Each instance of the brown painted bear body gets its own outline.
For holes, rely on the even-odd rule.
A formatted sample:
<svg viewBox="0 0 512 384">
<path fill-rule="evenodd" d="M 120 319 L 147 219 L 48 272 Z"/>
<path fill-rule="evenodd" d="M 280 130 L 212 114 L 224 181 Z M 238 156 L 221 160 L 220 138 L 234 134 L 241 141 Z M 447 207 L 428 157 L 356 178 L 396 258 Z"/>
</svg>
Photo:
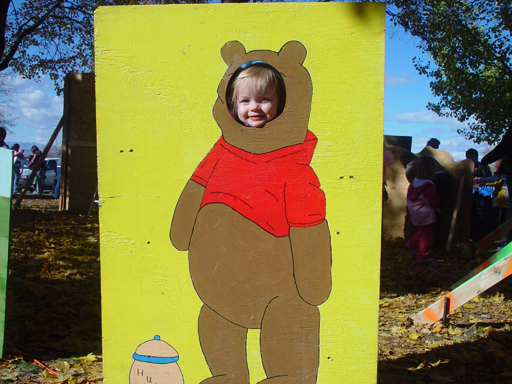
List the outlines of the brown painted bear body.
<svg viewBox="0 0 512 384">
<path fill-rule="evenodd" d="M 289 228 L 289 236 L 275 236 L 225 204 L 207 204 L 200 209 L 206 187 L 190 179 L 178 202 L 171 226 L 171 239 L 176 249 L 189 250 L 190 272 L 194 286 L 203 303 L 198 322 L 201 346 L 213 377 L 202 381 L 209 384 L 221 383 L 249 384 L 249 374 L 247 366 L 246 341 L 248 329 L 261 329 L 260 344 L 263 364 L 267 377 L 263 382 L 279 384 L 316 383 L 319 360 L 319 312 L 317 307 L 328 298 L 331 288 L 331 257 L 329 229 L 326 220 L 312 226 Z M 252 154 L 264 154 L 304 142 L 308 129 L 312 92 L 311 79 L 302 64 L 307 52 L 300 42 L 288 42 L 279 52 L 265 51 L 245 52 L 245 48 L 238 42 L 229 42 L 222 49 L 222 57 L 229 67 L 217 90 L 219 97 L 214 107 L 214 116 L 227 143 Z M 243 64 L 255 60 L 261 60 L 271 65 L 282 73 L 286 85 L 287 101 L 282 115 L 260 128 L 245 127 L 236 122 L 229 113 L 225 99 L 227 84 L 234 71 Z"/>
</svg>

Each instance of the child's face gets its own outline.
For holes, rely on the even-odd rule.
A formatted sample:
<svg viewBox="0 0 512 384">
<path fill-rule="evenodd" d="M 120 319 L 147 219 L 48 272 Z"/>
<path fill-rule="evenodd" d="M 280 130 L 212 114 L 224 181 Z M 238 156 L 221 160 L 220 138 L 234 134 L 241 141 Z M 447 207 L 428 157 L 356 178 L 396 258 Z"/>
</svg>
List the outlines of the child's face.
<svg viewBox="0 0 512 384">
<path fill-rule="evenodd" d="M 262 128 L 269 121 L 276 117 L 278 108 L 278 97 L 276 93 L 268 89 L 262 93 L 258 93 L 256 89 L 242 85 L 238 90 L 237 99 L 237 111 L 239 119 L 248 126 L 258 128 Z"/>
</svg>

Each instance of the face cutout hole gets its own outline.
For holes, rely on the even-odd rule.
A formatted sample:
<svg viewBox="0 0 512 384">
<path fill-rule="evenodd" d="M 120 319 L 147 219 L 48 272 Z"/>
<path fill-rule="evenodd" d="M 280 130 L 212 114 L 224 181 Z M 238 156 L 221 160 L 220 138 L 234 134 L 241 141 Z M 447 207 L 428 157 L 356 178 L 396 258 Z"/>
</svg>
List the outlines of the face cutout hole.
<svg viewBox="0 0 512 384">
<path fill-rule="evenodd" d="M 226 93 L 226 98 L 230 114 L 239 123 L 248 127 L 260 128 L 264 127 L 266 123 L 276 118 L 283 112 L 286 102 L 286 89 L 284 80 L 282 74 L 269 64 L 261 61 L 251 61 L 240 66 L 234 73 L 229 81 Z"/>
</svg>

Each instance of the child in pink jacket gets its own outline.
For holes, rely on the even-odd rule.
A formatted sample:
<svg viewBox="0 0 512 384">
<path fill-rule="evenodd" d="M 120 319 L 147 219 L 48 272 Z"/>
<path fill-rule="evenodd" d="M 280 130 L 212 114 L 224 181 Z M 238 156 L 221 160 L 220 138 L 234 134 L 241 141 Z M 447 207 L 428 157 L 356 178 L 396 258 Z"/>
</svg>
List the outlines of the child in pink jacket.
<svg viewBox="0 0 512 384">
<path fill-rule="evenodd" d="M 433 261 L 429 256 L 430 242 L 432 235 L 432 228 L 435 221 L 435 214 L 440 205 L 440 197 L 433 182 L 435 175 L 435 170 L 436 162 L 431 156 L 423 156 L 419 159 L 417 171 L 417 176 L 409 186 L 407 193 L 407 206 L 410 213 L 412 224 L 417 227 L 413 237 L 407 241 L 406 246 L 411 252 L 417 256 L 418 261 Z"/>
</svg>

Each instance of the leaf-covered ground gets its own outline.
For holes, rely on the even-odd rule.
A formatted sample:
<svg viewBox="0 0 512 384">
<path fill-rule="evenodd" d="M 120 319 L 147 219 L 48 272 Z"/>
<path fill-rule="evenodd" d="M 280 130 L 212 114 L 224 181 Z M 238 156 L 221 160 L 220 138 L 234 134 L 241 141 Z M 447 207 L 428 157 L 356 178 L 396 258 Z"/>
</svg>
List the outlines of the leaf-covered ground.
<svg viewBox="0 0 512 384">
<path fill-rule="evenodd" d="M 11 249 L 9 271 L 4 357 L 0 362 L 0 383 L 102 383 L 99 251 L 98 215 L 87 216 L 58 211 L 55 200 L 25 200 L 20 209 L 12 213 Z M 379 328 L 378 384 L 415 384 L 450 383 L 463 384 L 512 383 L 512 282 L 509 278 L 472 300 L 449 316 L 447 325 L 413 326 L 410 317 L 450 290 L 450 286 L 491 255 L 487 253 L 476 259 L 460 256 L 464 248 L 460 246 L 450 253 L 442 251 L 432 253 L 436 261 L 420 264 L 404 249 L 403 240 L 387 239 L 383 242 Z"/>
<path fill-rule="evenodd" d="M 462 257 L 464 246 L 459 246 L 451 252 L 440 251 L 431 253 L 436 261 L 419 263 L 405 249 L 403 240 L 384 240 L 382 250 L 379 331 L 379 348 L 378 383 L 392 384 L 429 383 L 483 384 L 512 383 L 512 281 L 509 277 L 480 295 L 449 315 L 445 327 L 439 322 L 429 326 L 412 324 L 410 317 L 438 299 L 442 295 L 451 291 L 450 287 L 493 254 L 490 250 L 474 259 L 469 256 Z"/>
<path fill-rule="evenodd" d="M 11 213 L 11 241 L 6 311 L 4 357 L 0 362 L 0 383 L 98 383 L 102 381 L 99 249 L 98 217 L 58 211 L 56 200 L 43 200 L 25 199 L 20 209 Z"/>
</svg>

